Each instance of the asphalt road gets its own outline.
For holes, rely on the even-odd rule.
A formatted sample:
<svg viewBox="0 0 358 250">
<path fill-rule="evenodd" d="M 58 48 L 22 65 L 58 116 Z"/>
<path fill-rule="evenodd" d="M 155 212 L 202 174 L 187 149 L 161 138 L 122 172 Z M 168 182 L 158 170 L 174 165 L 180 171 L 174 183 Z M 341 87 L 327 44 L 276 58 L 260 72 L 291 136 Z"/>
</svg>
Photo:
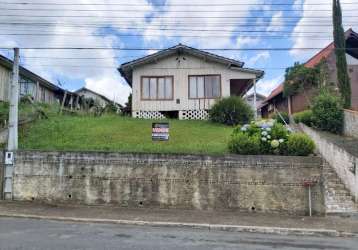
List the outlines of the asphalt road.
<svg viewBox="0 0 358 250">
<path fill-rule="evenodd" d="M 239 233 L 190 229 L 127 226 L 108 224 L 96 224 L 74 223 L 26 219 L 4 218 L 0 218 L 0 249 L 27 250 L 34 249 L 38 250 L 89 249 L 131 249 L 135 250 L 144 249 L 166 250 L 171 249 L 218 249 L 238 249 L 249 250 L 258 249 L 262 250 L 271 249 L 298 249 L 302 250 L 317 249 L 330 249 L 334 250 L 345 249 L 357 249 L 358 243 L 358 239 L 350 238 L 301 237 L 261 234 Z"/>
</svg>

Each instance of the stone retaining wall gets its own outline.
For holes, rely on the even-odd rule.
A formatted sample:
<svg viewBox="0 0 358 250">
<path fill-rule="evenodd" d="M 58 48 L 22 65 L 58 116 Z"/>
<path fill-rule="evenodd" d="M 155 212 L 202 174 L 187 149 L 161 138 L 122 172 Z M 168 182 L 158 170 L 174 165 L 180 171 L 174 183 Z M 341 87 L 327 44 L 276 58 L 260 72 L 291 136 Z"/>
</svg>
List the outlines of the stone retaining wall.
<svg viewBox="0 0 358 250">
<path fill-rule="evenodd" d="M 348 136 L 357 137 L 358 139 L 358 111 L 348 110 L 344 110 L 344 134 Z"/>
<path fill-rule="evenodd" d="M 358 200 L 358 171 L 357 167 L 358 163 L 358 157 L 356 157 L 334 143 L 334 142 L 327 139 L 325 137 L 322 133 L 303 124 L 299 124 L 303 131 L 313 139 L 316 145 L 317 149 L 322 156 L 334 169 L 340 179 L 349 190 L 357 203 Z"/>
<path fill-rule="evenodd" d="M 14 172 L 13 194 L 14 200 L 34 200 L 57 203 L 112 204 L 129 207 L 151 207 L 197 209 L 230 209 L 246 211 L 277 212 L 300 214 L 307 214 L 308 208 L 308 192 L 303 183 L 307 180 L 317 180 L 318 184 L 313 187 L 313 212 L 318 213 L 324 213 L 324 202 L 321 181 L 322 162 L 320 158 L 312 157 L 247 156 L 230 156 L 220 157 L 175 155 L 100 153 L 92 153 L 31 152 L 18 152 L 15 159 L 16 165 Z"/>
</svg>

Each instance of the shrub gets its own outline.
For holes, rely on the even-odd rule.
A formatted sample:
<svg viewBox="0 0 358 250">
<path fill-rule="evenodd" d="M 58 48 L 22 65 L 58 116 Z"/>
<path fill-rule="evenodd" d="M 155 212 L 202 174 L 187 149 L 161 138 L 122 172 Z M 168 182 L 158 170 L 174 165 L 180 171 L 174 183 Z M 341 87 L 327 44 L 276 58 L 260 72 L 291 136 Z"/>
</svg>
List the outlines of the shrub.
<svg viewBox="0 0 358 250">
<path fill-rule="evenodd" d="M 253 151 L 250 151 L 250 154 L 284 154 L 286 151 L 286 144 L 290 131 L 283 125 L 278 123 L 273 120 L 267 121 L 252 122 L 251 124 L 247 124 L 243 126 L 239 126 L 234 129 L 232 138 L 241 139 L 246 137 L 244 146 L 250 146 L 246 144 L 247 138 L 252 138 L 256 142 L 258 139 L 259 149 L 255 147 Z M 232 143 L 236 140 L 232 139 L 229 145 L 230 151 L 234 153 L 238 153 L 243 151 L 243 145 L 238 142 Z M 236 147 L 240 147 L 237 150 Z"/>
<path fill-rule="evenodd" d="M 294 121 L 297 123 L 302 123 L 307 125 L 308 126 L 312 126 L 313 122 L 313 115 L 312 110 L 307 110 L 305 111 L 304 111 L 297 113 L 293 115 Z"/>
<path fill-rule="evenodd" d="M 314 149 L 315 149 L 315 145 L 311 138 L 310 139 L 307 135 L 300 133 L 294 133 L 289 136 L 287 143 L 287 153 L 288 155 L 297 156 L 307 156 L 313 153 Z"/>
<path fill-rule="evenodd" d="M 339 98 L 333 95 L 326 91 L 319 94 L 314 100 L 312 108 L 312 116 L 314 124 L 317 128 L 322 130 L 327 131 L 338 134 L 342 132 L 344 119 L 344 112 Z"/>
<path fill-rule="evenodd" d="M 233 96 L 232 97 L 224 98 L 217 102 L 212 108 L 209 112 L 210 120 L 214 122 L 230 125 L 244 124 L 249 122 L 253 119 L 254 115 L 253 111 L 251 108 L 242 98 Z"/>
<path fill-rule="evenodd" d="M 247 134 L 241 133 L 237 133 L 239 134 L 234 134 L 229 142 L 229 149 L 231 153 L 239 154 L 244 155 L 256 155 L 260 153 L 260 138 L 257 136 L 251 136 L 251 137 Z"/>
<path fill-rule="evenodd" d="M 278 123 L 285 124 L 285 123 L 288 124 L 290 123 L 289 118 L 289 116 L 287 112 L 280 112 L 280 115 L 276 112 L 273 116 L 272 118 L 276 120 Z"/>
</svg>

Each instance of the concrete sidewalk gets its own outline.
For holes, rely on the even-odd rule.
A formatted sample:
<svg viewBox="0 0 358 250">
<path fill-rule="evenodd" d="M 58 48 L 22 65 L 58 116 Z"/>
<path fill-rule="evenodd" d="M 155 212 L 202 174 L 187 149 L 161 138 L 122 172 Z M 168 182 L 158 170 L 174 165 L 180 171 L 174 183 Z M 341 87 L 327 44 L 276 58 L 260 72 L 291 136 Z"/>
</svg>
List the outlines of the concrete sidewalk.
<svg viewBox="0 0 358 250">
<path fill-rule="evenodd" d="M 132 225 L 143 225 L 167 227 L 183 227 L 242 232 L 273 233 L 277 234 L 294 235 L 336 236 L 347 237 L 358 237 L 358 217 L 348 217 L 344 218 L 336 216 L 322 217 L 306 217 L 272 214 L 248 213 L 242 213 L 230 211 L 206 211 L 190 210 L 168 209 L 153 209 L 145 208 L 131 209 L 112 206 L 89 206 L 67 205 L 52 205 L 29 202 L 12 202 L 0 201 L 0 216 L 56 220 L 97 223 L 110 223 Z"/>
</svg>

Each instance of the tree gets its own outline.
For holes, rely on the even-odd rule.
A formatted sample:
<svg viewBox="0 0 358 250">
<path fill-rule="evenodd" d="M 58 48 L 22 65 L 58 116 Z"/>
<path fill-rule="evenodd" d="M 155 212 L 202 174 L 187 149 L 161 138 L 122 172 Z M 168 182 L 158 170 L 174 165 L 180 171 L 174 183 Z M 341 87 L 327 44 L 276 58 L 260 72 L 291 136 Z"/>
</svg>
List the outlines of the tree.
<svg viewBox="0 0 358 250">
<path fill-rule="evenodd" d="M 128 101 L 126 102 L 124 107 L 122 109 L 122 113 L 125 115 L 129 115 L 129 116 L 131 115 L 132 107 L 132 92 L 128 97 Z"/>
<path fill-rule="evenodd" d="M 308 94 L 306 90 L 317 90 L 321 88 L 326 85 L 327 79 L 326 62 L 323 60 L 313 68 L 309 67 L 304 67 L 306 65 L 295 62 L 293 66 L 286 69 L 284 85 L 283 94 L 286 97 L 298 94 L 298 93 L 302 93 L 306 100 L 311 107 L 311 98 L 309 94 Z"/>
<path fill-rule="evenodd" d="M 347 69 L 346 53 L 345 44 L 345 37 L 344 30 L 342 24 L 342 14 L 340 2 L 339 0 L 333 0 L 333 25 L 334 31 L 333 29 L 335 51 L 336 59 L 337 75 L 338 85 L 342 99 L 344 108 L 351 108 L 351 88 L 350 81 Z"/>
</svg>

